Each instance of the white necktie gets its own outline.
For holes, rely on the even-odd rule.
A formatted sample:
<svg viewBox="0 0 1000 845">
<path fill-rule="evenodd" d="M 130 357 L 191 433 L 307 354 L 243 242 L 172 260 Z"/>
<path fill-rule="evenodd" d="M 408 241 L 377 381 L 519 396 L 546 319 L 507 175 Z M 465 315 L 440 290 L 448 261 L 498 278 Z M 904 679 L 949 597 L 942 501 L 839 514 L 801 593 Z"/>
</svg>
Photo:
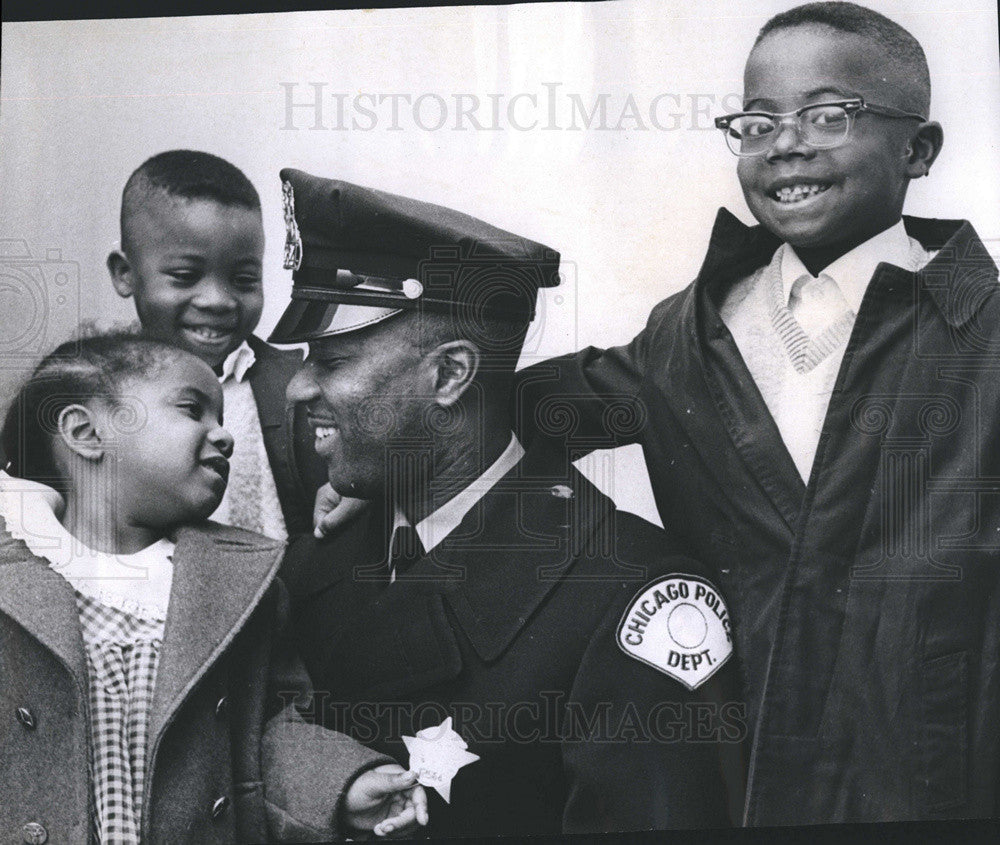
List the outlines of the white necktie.
<svg viewBox="0 0 1000 845">
<path fill-rule="evenodd" d="M 853 325 L 855 315 L 840 290 L 835 280 L 825 273 L 816 278 L 804 273 L 793 283 L 787 306 L 781 305 L 772 313 L 772 321 L 797 372 L 803 374 L 812 370 L 836 348 L 847 340 Z"/>
<path fill-rule="evenodd" d="M 843 315 L 850 308 L 835 280 L 822 272 L 817 278 L 804 274 L 797 279 L 792 286 L 788 306 L 790 311 L 804 331 L 814 338 Z"/>
</svg>

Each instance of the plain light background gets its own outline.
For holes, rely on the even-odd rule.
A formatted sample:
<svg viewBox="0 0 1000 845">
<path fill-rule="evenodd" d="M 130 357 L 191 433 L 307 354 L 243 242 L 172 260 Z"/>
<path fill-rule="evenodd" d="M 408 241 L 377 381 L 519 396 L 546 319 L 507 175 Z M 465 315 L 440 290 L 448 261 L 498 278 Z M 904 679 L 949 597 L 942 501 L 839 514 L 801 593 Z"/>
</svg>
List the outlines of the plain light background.
<svg viewBox="0 0 1000 845">
<path fill-rule="evenodd" d="M 653 304 L 689 283 L 700 265 L 716 210 L 723 204 L 751 223 L 736 180 L 735 163 L 710 118 L 730 110 L 740 93 L 743 64 L 760 25 L 791 2 L 624 2 L 293 13 L 186 18 L 4 24 L 0 67 L 0 397 L 6 401 L 36 357 L 70 335 L 81 319 L 108 325 L 133 319 L 132 305 L 113 294 L 103 261 L 117 238 L 121 186 L 134 168 L 157 151 L 183 147 L 212 151 L 241 167 L 261 193 L 266 234 L 265 311 L 258 333 L 266 337 L 288 299 L 291 275 L 280 266 L 284 235 L 278 169 L 289 166 L 457 208 L 561 251 L 566 283 L 545 293 L 528 358 L 626 342 L 641 329 Z M 946 145 L 930 177 L 912 184 L 906 210 L 909 214 L 970 219 L 996 256 L 1000 251 L 1000 89 L 996 6 L 985 0 L 878 2 L 868 4 L 910 29 L 927 51 L 933 86 L 932 117 L 945 126 Z M 658 522 L 638 448 L 593 458 L 586 469 L 622 506 Z M 297 108 L 287 129 L 286 88 L 298 103 L 312 98 L 315 84 L 323 89 L 324 126 L 335 124 L 337 93 L 345 104 L 345 129 L 313 129 L 313 112 Z M 375 108 L 375 121 L 350 106 L 356 95 L 424 97 L 418 116 L 403 101 L 394 124 L 388 100 Z M 455 94 L 479 97 L 478 120 L 489 127 L 492 101 L 500 104 L 499 130 L 478 129 L 457 114 Z M 604 97 L 607 129 L 587 128 L 571 107 L 574 96 L 589 110 Z M 507 107 L 516 94 L 513 121 L 537 127 L 519 132 L 508 118 Z M 648 111 L 655 101 L 660 129 L 652 125 Z M 446 123 L 433 128 L 443 101 Z"/>
</svg>

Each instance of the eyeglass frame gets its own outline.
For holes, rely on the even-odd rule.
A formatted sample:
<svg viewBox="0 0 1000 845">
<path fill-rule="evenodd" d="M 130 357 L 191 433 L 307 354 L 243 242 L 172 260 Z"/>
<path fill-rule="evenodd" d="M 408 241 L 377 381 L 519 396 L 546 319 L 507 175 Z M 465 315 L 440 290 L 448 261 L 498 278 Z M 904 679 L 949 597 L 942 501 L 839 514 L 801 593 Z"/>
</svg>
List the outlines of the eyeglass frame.
<svg viewBox="0 0 1000 845">
<path fill-rule="evenodd" d="M 890 107 L 867 103 L 863 97 L 810 104 L 789 112 L 781 113 L 773 113 L 762 111 L 750 111 L 734 113 L 715 118 L 714 125 L 725 133 L 729 131 L 732 121 L 739 117 L 756 116 L 769 118 L 776 123 L 776 130 L 785 124 L 788 119 L 794 116 L 797 135 L 806 146 L 815 149 L 834 149 L 844 144 L 850 136 L 855 115 L 862 112 L 867 112 L 897 119 L 915 119 L 925 122 L 929 119 L 923 115 L 904 111 Z M 837 106 L 843 108 L 847 116 L 847 127 L 842 140 L 830 146 L 817 146 L 806 141 L 801 128 L 801 114 L 807 110 L 824 106 Z M 780 131 L 776 131 L 770 145 L 765 146 L 757 151 L 748 153 L 736 152 L 729 143 L 727 134 L 727 148 L 737 157 L 753 157 L 767 153 L 780 135 Z"/>
</svg>

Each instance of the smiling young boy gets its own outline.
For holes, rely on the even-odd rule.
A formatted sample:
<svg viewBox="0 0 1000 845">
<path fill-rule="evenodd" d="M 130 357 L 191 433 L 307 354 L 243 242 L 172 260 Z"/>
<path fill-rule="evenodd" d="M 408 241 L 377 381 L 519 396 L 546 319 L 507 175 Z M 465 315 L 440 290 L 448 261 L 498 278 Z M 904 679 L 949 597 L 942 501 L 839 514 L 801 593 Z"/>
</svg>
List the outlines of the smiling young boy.
<svg viewBox="0 0 1000 845">
<path fill-rule="evenodd" d="M 692 286 L 656 306 L 642 332 L 627 347 L 591 349 L 529 368 L 521 379 L 518 414 L 523 434 L 544 429 L 545 415 L 534 410 L 563 394 L 579 411 L 578 444 L 641 442 L 661 518 L 698 558 L 711 562 L 727 595 L 744 679 L 749 733 L 746 823 L 769 824 L 992 816 L 1000 803 L 1000 644 L 999 498 L 990 479 L 1000 478 L 1000 393 L 995 364 L 1000 346 L 1000 304 L 996 267 L 969 222 L 902 217 L 908 183 L 927 175 L 942 146 L 942 129 L 930 119 L 930 81 L 923 50 L 910 33 L 881 15 L 850 3 L 813 3 L 780 14 L 764 25 L 746 63 L 743 113 L 720 118 L 747 203 L 761 225 L 749 228 L 720 210 L 702 269 Z M 608 430 L 609 408 L 632 402 L 644 424 L 626 432 Z"/>
<path fill-rule="evenodd" d="M 109 255 L 107 263 L 115 289 L 122 297 L 132 297 L 145 334 L 185 348 L 213 367 L 223 386 L 230 425 L 237 443 L 232 462 L 233 477 L 215 519 L 277 538 L 310 531 L 314 496 L 326 473 L 312 451 L 312 438 L 304 419 L 285 403 L 284 390 L 302 359 L 299 352 L 277 350 L 253 335 L 263 308 L 262 266 L 264 239 L 259 194 L 243 173 L 231 163 L 203 151 L 175 150 L 158 154 L 141 165 L 128 179 L 122 194 L 120 248 Z"/>
</svg>

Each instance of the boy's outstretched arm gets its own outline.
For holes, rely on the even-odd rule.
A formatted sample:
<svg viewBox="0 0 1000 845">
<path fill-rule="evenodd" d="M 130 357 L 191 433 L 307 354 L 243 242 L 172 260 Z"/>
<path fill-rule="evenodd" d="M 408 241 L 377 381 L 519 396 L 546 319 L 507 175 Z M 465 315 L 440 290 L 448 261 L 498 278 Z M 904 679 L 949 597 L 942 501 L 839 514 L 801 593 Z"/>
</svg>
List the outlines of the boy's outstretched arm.
<svg viewBox="0 0 1000 845">
<path fill-rule="evenodd" d="M 641 397 L 641 387 L 647 364 L 648 326 L 627 345 L 605 349 L 587 347 L 577 353 L 550 359 L 528 367 L 516 374 L 511 400 L 511 412 L 515 430 L 522 443 L 526 445 L 539 436 L 560 440 L 579 448 L 581 453 L 640 442 L 646 416 Z"/>
</svg>

